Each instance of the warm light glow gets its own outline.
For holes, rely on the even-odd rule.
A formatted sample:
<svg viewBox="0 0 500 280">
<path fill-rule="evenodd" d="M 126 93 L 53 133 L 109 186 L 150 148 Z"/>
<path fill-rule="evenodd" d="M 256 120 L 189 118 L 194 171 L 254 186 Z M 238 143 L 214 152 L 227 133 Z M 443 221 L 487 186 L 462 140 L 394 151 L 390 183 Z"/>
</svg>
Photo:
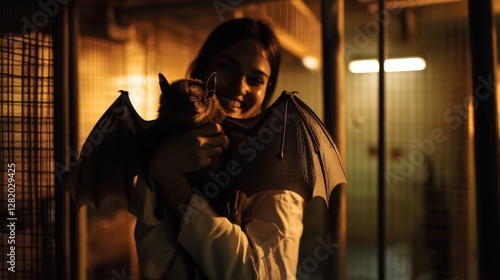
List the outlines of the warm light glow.
<svg viewBox="0 0 500 280">
<path fill-rule="evenodd" d="M 419 57 L 408 57 L 406 58 L 399 58 L 389 59 L 385 60 L 384 64 L 385 72 L 393 72 L 416 71 L 420 71 L 426 69 L 426 63 L 424 59 Z M 368 60 L 360 60 L 352 61 L 349 65 L 349 70 L 353 73 L 375 73 L 379 71 L 379 65 L 378 60 L 372 59 Z"/>
<path fill-rule="evenodd" d="M 114 88 L 129 91 L 129 99 L 136 110 L 141 117 L 147 120 L 155 119 L 157 117 L 158 95 L 160 91 L 157 76 L 135 74 L 131 74 L 126 76 L 120 76 L 114 79 Z"/>
<path fill-rule="evenodd" d="M 317 70 L 319 66 L 319 63 L 317 58 L 310 56 L 305 56 L 302 58 L 302 62 L 304 66 L 305 67 L 310 70 Z"/>
</svg>

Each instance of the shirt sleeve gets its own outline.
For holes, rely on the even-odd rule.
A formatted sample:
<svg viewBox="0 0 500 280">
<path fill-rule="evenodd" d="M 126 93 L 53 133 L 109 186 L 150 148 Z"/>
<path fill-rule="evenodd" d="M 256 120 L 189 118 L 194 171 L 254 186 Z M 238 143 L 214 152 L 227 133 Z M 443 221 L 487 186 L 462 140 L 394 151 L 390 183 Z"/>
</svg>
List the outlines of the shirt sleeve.
<svg viewBox="0 0 500 280">
<path fill-rule="evenodd" d="M 226 218 L 218 216 L 202 197 L 196 194 L 192 196 L 184 214 L 177 240 L 193 258 L 209 279 L 295 279 L 299 253 L 300 241 L 303 230 L 303 221 L 304 201 L 300 195 L 290 191 L 263 191 L 248 198 L 248 208 L 243 217 L 243 227 L 233 224 Z"/>
<path fill-rule="evenodd" d="M 129 211 L 134 214 L 137 218 L 134 234 L 140 269 L 143 275 L 151 279 L 159 279 L 171 265 L 177 257 L 176 242 L 176 237 L 172 232 L 170 223 L 168 219 L 157 220 L 154 213 L 155 192 L 150 191 L 143 180 L 139 179 L 136 187 L 137 198 L 133 207 L 129 207 Z"/>
</svg>

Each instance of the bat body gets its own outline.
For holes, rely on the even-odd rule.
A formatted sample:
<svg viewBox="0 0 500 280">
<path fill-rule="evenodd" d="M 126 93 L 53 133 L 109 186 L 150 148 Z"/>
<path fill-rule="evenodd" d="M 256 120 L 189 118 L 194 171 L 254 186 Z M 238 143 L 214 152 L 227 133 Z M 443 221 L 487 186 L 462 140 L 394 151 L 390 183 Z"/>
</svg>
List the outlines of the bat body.
<svg viewBox="0 0 500 280">
<path fill-rule="evenodd" d="M 141 160 L 145 175 L 147 174 L 146 167 L 152 152 L 154 152 L 162 142 L 174 133 L 186 130 L 209 123 L 221 123 L 225 117 L 225 113 L 215 94 L 216 86 L 216 73 L 214 72 L 205 84 L 201 80 L 189 79 L 183 79 L 175 81 L 170 84 L 161 72 L 159 75 L 161 91 L 159 113 L 158 117 L 154 124 L 144 133 L 138 136 L 140 143 L 141 155 Z"/>
<path fill-rule="evenodd" d="M 230 149 L 222 156 L 219 165 L 193 174 L 186 174 L 192 186 L 202 195 L 209 199 L 212 205 L 223 205 L 231 190 L 237 190 L 245 193 L 249 197 L 258 192 L 268 190 L 290 190 L 299 194 L 307 201 L 313 197 L 319 196 L 325 199 L 327 206 L 331 192 L 336 185 L 347 182 L 344 168 L 334 142 L 324 125 L 311 109 L 298 98 L 294 92 L 284 91 L 272 105 L 257 116 L 246 119 L 240 119 L 224 116 L 223 111 L 213 95 L 215 91 L 215 80 L 209 79 L 206 85 L 189 79 L 177 81 L 170 85 L 160 74 L 160 85 L 162 93 L 158 120 L 145 121 L 137 113 L 130 102 L 127 92 L 123 92 L 105 113 L 92 131 L 86 142 L 92 142 L 91 135 L 103 135 L 103 140 L 88 154 L 81 154 L 78 166 L 63 175 L 62 187 L 70 192 L 78 207 L 88 203 L 97 207 L 107 197 L 113 195 L 121 197 L 132 203 L 134 198 L 134 189 L 133 180 L 136 175 L 147 172 L 144 168 L 151 153 L 167 137 L 176 131 L 187 129 L 209 122 L 220 122 L 230 142 Z M 111 127 L 103 125 L 104 121 L 111 122 Z M 214 209 L 222 216 L 223 209 Z M 146 153 L 143 147 L 149 147 Z"/>
</svg>

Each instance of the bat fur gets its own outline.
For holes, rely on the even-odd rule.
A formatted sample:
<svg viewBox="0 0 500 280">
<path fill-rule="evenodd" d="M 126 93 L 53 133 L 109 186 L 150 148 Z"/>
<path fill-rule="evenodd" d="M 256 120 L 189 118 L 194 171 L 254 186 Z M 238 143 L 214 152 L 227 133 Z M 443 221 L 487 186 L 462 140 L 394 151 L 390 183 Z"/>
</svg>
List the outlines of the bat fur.
<svg viewBox="0 0 500 280">
<path fill-rule="evenodd" d="M 186 130 L 201 125 L 209 123 L 221 123 L 225 117 L 224 111 L 215 95 L 216 85 L 216 73 L 214 72 L 205 84 L 202 81 L 194 79 L 183 79 L 174 81 L 171 85 L 161 73 L 159 75 L 161 92 L 159 113 L 158 120 L 164 130 L 175 132 L 181 130 Z"/>
</svg>

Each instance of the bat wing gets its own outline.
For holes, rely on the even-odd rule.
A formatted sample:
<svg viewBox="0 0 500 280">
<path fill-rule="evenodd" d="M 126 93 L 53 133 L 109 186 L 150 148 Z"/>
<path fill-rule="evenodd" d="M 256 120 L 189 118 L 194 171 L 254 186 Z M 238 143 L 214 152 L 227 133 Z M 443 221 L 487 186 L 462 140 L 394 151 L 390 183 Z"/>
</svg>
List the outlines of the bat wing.
<svg viewBox="0 0 500 280">
<path fill-rule="evenodd" d="M 342 183 L 347 183 L 345 171 L 335 143 L 322 122 L 309 107 L 292 93 L 284 91 L 278 99 L 267 109 L 258 116 L 247 119 L 238 119 L 227 117 L 223 124 L 223 128 L 231 143 L 231 163 L 226 163 L 228 172 L 232 175 L 232 186 L 250 196 L 262 190 L 290 190 L 299 194 L 307 201 L 316 196 L 323 197 L 328 205 L 330 195 L 334 187 Z"/>
<path fill-rule="evenodd" d="M 119 196 L 132 204 L 134 197 L 134 177 L 141 172 L 141 151 L 139 147 L 140 136 L 156 122 L 142 119 L 132 105 L 126 91 L 121 91 L 121 94 L 107 110 L 94 127 L 87 138 L 82 148 L 78 161 L 74 164 L 63 174 L 62 187 L 70 193 L 78 208 L 85 204 L 90 204 L 97 209 L 105 199 L 111 196 Z"/>
</svg>

